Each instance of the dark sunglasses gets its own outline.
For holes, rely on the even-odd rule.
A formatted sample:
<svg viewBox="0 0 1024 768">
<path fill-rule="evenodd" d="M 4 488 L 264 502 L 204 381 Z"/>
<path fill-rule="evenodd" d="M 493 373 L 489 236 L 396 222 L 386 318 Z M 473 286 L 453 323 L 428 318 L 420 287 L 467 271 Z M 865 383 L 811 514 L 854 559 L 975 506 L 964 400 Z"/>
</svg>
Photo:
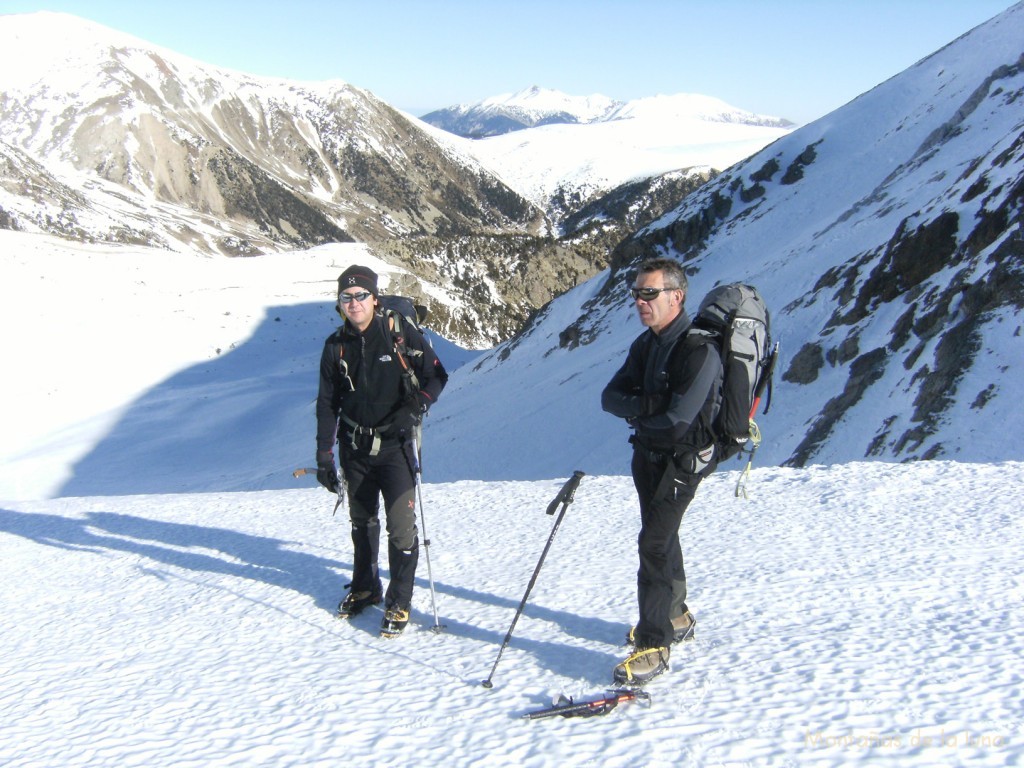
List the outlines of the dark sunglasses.
<svg viewBox="0 0 1024 768">
<path fill-rule="evenodd" d="M 372 295 L 370 292 L 364 291 L 355 294 L 343 293 L 339 294 L 339 301 L 346 304 L 355 301 L 362 302 Z"/>
<path fill-rule="evenodd" d="M 665 291 L 680 290 L 674 287 L 655 288 L 651 287 L 635 288 L 630 288 L 630 295 L 634 300 L 639 299 L 646 301 L 650 301 L 656 298 L 661 293 Z"/>
</svg>

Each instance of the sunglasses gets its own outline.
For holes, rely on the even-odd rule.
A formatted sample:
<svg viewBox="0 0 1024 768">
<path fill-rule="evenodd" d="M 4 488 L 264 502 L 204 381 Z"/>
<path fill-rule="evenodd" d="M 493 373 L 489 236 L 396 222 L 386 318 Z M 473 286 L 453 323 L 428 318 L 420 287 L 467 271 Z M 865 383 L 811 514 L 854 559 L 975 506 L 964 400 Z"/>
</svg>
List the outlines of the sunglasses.
<svg viewBox="0 0 1024 768">
<path fill-rule="evenodd" d="M 372 295 L 370 292 L 364 291 L 355 294 L 345 293 L 341 293 L 339 296 L 339 301 L 344 304 L 350 303 L 354 301 L 362 302 Z"/>
<path fill-rule="evenodd" d="M 655 288 L 651 287 L 635 288 L 630 288 L 630 295 L 634 300 L 641 299 L 645 301 L 650 301 L 655 299 L 661 293 L 665 291 L 680 290 L 674 287 Z"/>
</svg>

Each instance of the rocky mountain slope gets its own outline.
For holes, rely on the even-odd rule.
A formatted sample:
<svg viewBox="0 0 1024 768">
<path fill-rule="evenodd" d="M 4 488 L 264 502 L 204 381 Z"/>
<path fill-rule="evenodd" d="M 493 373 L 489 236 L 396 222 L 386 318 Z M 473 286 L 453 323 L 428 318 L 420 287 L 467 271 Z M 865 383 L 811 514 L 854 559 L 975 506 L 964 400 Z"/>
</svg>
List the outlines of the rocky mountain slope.
<svg viewBox="0 0 1024 768">
<path fill-rule="evenodd" d="M 467 155 L 437 139 L 435 130 L 398 112 L 365 91 L 344 83 L 301 83 L 260 79 L 211 67 L 74 17 L 42 13 L 0 17 L 4 88 L 0 102 L 0 225 L 10 229 L 45 232 L 83 241 L 141 244 L 235 256 L 301 248 L 327 242 L 361 241 L 377 247 L 423 239 L 427 246 L 411 248 L 404 266 L 476 299 L 500 307 L 511 320 L 504 328 L 478 324 L 479 310 L 454 316 L 437 306 L 435 316 L 444 330 L 466 344 L 493 344 L 516 328 L 528 313 L 554 295 L 531 283 L 527 290 L 486 279 L 484 270 L 448 259 L 445 249 L 427 250 L 437 240 L 459 240 L 471 256 L 477 239 L 487 243 L 506 238 L 550 240 L 544 213 Z M 502 274 L 530 271 L 520 254 L 507 250 L 501 257 Z M 553 249 L 545 255 L 557 261 L 562 251 Z"/>
<path fill-rule="evenodd" d="M 595 472 L 622 470 L 625 425 L 599 412 L 599 392 L 618 366 L 631 339 L 641 330 L 626 290 L 639 259 L 664 254 L 684 261 L 690 276 L 690 307 L 716 283 L 743 279 L 760 287 L 773 312 L 773 333 L 783 346 L 772 408 L 760 421 L 765 437 L 758 461 L 799 465 L 869 459 L 905 460 L 938 457 L 986 461 L 1020 457 L 1012 438 L 1024 425 L 1015 395 L 1024 349 L 1024 76 L 1024 3 L 1017 5 L 833 113 L 799 129 L 711 180 L 616 249 L 609 271 L 548 305 L 522 335 L 495 350 L 459 380 L 450 401 L 461 400 L 458 415 L 440 407 L 430 437 L 446 446 L 501 439 L 507 449 L 534 456 L 535 470 L 573 460 Z M 477 408 L 487 407 L 496 425 L 516 421 L 516 434 L 462 434 L 459 417 L 479 425 Z M 438 469 L 442 476 L 475 476 L 493 475 L 496 470 L 470 456 Z M 579 412 L 578 426 L 553 436 L 544 429 L 553 412 Z M 517 393 L 514 401 L 483 396 L 501 386 Z"/>
<path fill-rule="evenodd" d="M 354 238 L 365 241 L 415 234 L 459 234 L 482 231 L 538 232 L 543 224 L 539 212 L 479 166 L 441 146 L 419 126 L 363 90 L 341 82 L 311 84 L 260 79 L 211 67 L 75 17 L 43 13 L 7 16 L 0 23 L 0 39 L 6 61 L 18 61 L 16 70 L 5 69 L 2 114 L 4 141 L 53 167 L 112 184 L 127 194 L 201 213 L 211 222 L 209 231 L 196 234 L 193 246 L 230 254 Z M 157 226 L 149 237 L 154 244 L 169 244 L 182 236 Z M 216 223 L 227 228 L 218 237 Z"/>
<path fill-rule="evenodd" d="M 360 241 L 414 277 L 401 286 L 421 301 L 445 291 L 457 300 L 432 304 L 433 323 L 447 336 L 471 347 L 490 346 L 511 336 L 532 313 L 564 289 L 589 278 L 607 265 L 611 248 L 649 218 L 616 219 L 611 208 L 601 213 L 606 226 L 573 231 L 571 240 L 562 239 L 561 220 L 588 204 L 593 215 L 607 193 L 619 199 L 630 189 L 640 192 L 646 179 L 703 162 L 700 150 L 683 158 L 673 155 L 593 179 L 571 177 L 551 195 L 534 198 L 529 174 L 551 180 L 556 174 L 534 156 L 517 164 L 534 170 L 513 175 L 476 151 L 477 146 L 395 110 L 366 91 L 343 82 L 305 83 L 259 78 L 213 67 L 69 15 L 41 13 L 0 17 L 0 227 L 50 233 L 80 241 L 136 244 L 233 256 L 297 249 L 328 242 Z M 655 208 L 636 198 L 636 208 L 657 216 L 668 204 L 665 195 L 694 188 L 691 184 L 662 186 L 661 201 Z M 575 176 L 590 161 L 583 156 L 556 173 Z M 560 144 L 544 143 L 543 153 L 565 154 Z M 591 150 L 609 155 L 608 143 Z M 730 163 L 748 152 L 731 154 Z"/>
</svg>

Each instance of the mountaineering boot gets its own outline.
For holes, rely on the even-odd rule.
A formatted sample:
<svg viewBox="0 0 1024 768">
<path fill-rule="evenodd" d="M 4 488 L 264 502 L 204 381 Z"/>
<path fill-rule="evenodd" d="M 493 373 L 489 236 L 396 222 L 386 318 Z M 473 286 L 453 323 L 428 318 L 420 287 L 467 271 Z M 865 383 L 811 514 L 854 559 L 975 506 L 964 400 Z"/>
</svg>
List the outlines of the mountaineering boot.
<svg viewBox="0 0 1024 768">
<path fill-rule="evenodd" d="M 349 618 L 356 615 L 371 605 L 379 604 L 383 598 L 382 590 L 379 583 L 376 589 L 371 591 L 351 591 L 342 601 L 339 605 L 337 615 L 341 618 Z"/>
<path fill-rule="evenodd" d="M 654 647 L 650 648 L 635 648 L 633 653 L 613 669 L 613 678 L 615 683 L 630 686 L 641 686 L 669 669 L 669 658 L 670 652 L 668 647 Z"/>
<path fill-rule="evenodd" d="M 386 638 L 395 638 L 402 634 L 409 620 L 409 611 L 406 609 L 401 609 L 397 605 L 393 605 L 385 611 L 386 612 L 381 624 L 380 636 Z"/>
<path fill-rule="evenodd" d="M 684 614 L 671 620 L 673 631 L 673 644 L 689 641 L 694 638 L 696 621 L 691 612 L 687 611 Z"/>
<path fill-rule="evenodd" d="M 696 621 L 691 612 L 687 610 L 685 613 L 671 620 L 673 631 L 673 644 L 693 640 L 695 633 L 695 627 Z M 630 628 L 627 634 L 626 643 L 631 645 L 634 644 L 634 638 L 636 626 Z"/>
</svg>

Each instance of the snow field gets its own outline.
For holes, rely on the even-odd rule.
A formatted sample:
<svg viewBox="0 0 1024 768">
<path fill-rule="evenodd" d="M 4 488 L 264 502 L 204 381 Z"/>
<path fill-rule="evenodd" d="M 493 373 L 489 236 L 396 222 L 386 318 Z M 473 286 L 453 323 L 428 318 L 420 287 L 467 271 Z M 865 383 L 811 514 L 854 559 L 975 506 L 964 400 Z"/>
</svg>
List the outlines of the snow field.
<svg viewBox="0 0 1024 768">
<path fill-rule="evenodd" d="M 1024 481 L 1024 463 L 978 465 L 934 462 L 911 465 L 855 464 L 799 470 L 756 468 L 749 481 L 750 501 L 733 498 L 737 471 L 721 471 L 702 486 L 683 523 L 683 536 L 697 640 L 674 649 L 671 673 L 649 685 L 651 707 L 626 702 L 605 718 L 527 721 L 520 715 L 548 705 L 559 693 L 585 700 L 610 688 L 611 668 L 624 656 L 623 636 L 635 617 L 636 507 L 628 477 L 585 476 L 549 550 L 529 600 L 487 690 L 483 686 L 555 521 L 543 512 L 564 481 L 425 483 L 423 496 L 441 631 L 435 634 L 425 558 L 421 557 L 411 627 L 395 641 L 376 637 L 382 612 L 374 608 L 346 623 L 332 616 L 352 566 L 345 519 L 331 516 L 332 498 L 319 488 L 243 493 L 76 498 L 6 503 L 0 515 L 0 575 L 6 584 L 4 612 L 1 762 L 8 766 L 311 765 L 394 763 L 415 756 L 417 764 L 572 765 L 926 765 L 1007 765 L 1021 761 L 1021 623 L 1016 616 L 1024 588 L 1019 559 L 1021 532 L 1008 490 Z"/>
</svg>

